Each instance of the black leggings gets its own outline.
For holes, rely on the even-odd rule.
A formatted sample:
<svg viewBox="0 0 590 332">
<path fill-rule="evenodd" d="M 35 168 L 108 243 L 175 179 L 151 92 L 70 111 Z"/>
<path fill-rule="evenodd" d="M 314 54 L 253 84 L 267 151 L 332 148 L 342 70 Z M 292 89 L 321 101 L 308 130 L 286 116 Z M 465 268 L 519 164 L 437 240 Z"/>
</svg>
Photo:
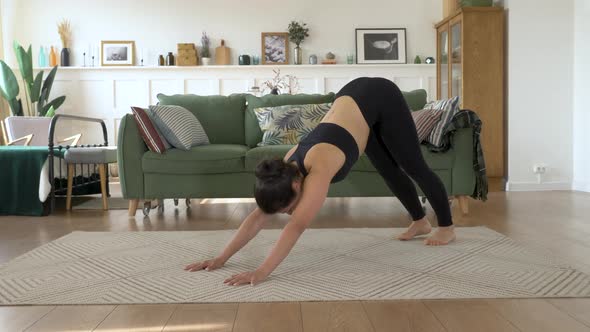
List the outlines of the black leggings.
<svg viewBox="0 0 590 332">
<path fill-rule="evenodd" d="M 408 211 L 414 220 L 419 220 L 425 217 L 416 189 L 410 177 L 414 180 L 424 193 L 436 213 L 439 226 L 449 226 L 453 224 L 446 190 L 441 180 L 427 165 L 422 155 L 415 125 L 408 106 L 399 88 L 391 81 L 379 78 L 362 78 L 350 81 L 336 96 L 348 95 L 355 100 L 367 122 L 371 130 L 365 152 L 390 189 Z"/>
</svg>

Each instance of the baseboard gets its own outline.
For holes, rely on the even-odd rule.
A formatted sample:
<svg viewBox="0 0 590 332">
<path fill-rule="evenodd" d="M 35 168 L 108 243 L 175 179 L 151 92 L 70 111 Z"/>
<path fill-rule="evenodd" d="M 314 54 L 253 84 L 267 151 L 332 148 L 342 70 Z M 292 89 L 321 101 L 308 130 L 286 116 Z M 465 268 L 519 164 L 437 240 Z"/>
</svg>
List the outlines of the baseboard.
<svg viewBox="0 0 590 332">
<path fill-rule="evenodd" d="M 590 192 L 590 182 L 576 181 L 573 184 L 573 190 L 578 191 L 586 192 Z"/>
<path fill-rule="evenodd" d="M 527 182 L 512 182 L 508 181 L 507 186 L 507 191 L 551 191 L 572 190 L 572 183 L 568 182 L 547 182 L 543 183 Z"/>
</svg>

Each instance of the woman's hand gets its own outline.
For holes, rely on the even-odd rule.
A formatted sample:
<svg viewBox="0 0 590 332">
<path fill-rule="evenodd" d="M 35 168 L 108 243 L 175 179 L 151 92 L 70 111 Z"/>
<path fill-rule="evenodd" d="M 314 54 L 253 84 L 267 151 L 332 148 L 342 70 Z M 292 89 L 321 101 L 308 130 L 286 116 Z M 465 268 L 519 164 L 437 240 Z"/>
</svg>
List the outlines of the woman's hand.
<svg viewBox="0 0 590 332">
<path fill-rule="evenodd" d="M 232 277 L 225 280 L 224 283 L 231 286 L 238 286 L 246 284 L 251 284 L 252 287 L 259 283 L 265 280 L 267 276 L 263 273 L 258 270 L 251 272 L 251 271 L 238 274 L 232 276 Z"/>
<path fill-rule="evenodd" d="M 224 265 L 225 261 L 218 257 L 213 259 L 195 263 L 189 265 L 184 268 L 185 272 L 186 271 L 192 272 L 201 270 L 212 271 L 216 269 L 220 268 Z"/>
</svg>

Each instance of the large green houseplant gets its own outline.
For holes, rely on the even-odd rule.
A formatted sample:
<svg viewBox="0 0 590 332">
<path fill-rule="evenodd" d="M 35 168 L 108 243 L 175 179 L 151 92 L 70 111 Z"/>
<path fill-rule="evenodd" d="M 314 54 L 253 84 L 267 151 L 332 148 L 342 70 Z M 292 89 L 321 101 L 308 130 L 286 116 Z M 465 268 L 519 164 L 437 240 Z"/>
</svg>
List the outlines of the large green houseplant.
<svg viewBox="0 0 590 332">
<path fill-rule="evenodd" d="M 64 103 L 66 96 L 61 96 L 49 101 L 49 97 L 57 70 L 57 66 L 53 67 L 45 80 L 43 80 L 44 71 L 40 71 L 33 79 L 33 70 L 32 49 L 30 45 L 27 51 L 15 41 L 14 47 L 19 68 L 25 87 L 25 94 L 29 115 L 46 116 L 52 116 L 57 109 Z M 9 103 L 13 116 L 25 116 L 21 97 L 19 99 L 20 90 L 18 82 L 14 73 L 8 65 L 4 61 L 0 60 L 0 93 L 5 100 Z"/>
</svg>

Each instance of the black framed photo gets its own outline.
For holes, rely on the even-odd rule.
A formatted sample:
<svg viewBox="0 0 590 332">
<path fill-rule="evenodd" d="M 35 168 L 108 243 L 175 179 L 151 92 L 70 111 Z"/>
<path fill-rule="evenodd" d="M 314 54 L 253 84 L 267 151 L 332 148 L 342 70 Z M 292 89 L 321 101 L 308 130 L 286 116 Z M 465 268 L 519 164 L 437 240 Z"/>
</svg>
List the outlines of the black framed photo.
<svg viewBox="0 0 590 332">
<path fill-rule="evenodd" d="M 406 28 L 360 28 L 356 30 L 356 56 L 358 64 L 403 64 L 407 63 L 406 39 Z"/>
</svg>

